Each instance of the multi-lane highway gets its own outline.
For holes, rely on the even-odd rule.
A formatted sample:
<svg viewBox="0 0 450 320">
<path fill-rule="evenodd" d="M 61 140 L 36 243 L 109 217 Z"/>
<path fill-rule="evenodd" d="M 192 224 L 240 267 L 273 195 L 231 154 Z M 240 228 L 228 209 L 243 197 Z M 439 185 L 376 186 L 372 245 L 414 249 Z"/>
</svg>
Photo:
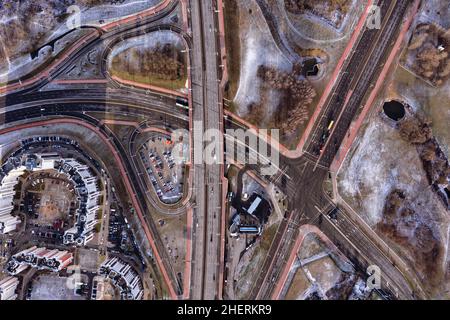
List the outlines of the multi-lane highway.
<svg viewBox="0 0 450 320">
<path fill-rule="evenodd" d="M 15 93 L 0 98 L 0 106 L 4 107 L 0 115 L 3 125 L 53 118 L 72 117 L 99 127 L 111 140 L 121 158 L 145 218 L 161 258 L 161 266 L 167 274 L 168 285 L 173 293 L 172 298 L 182 296 L 182 287 L 173 270 L 170 260 L 150 215 L 155 206 L 146 196 L 146 183 L 140 180 L 138 167 L 133 165 L 134 135 L 128 148 L 101 122 L 85 113 L 103 114 L 107 117 L 115 114 L 122 115 L 142 116 L 158 124 L 158 118 L 163 117 L 165 125 L 169 124 L 173 128 L 186 128 L 190 120 L 194 121 L 194 129 L 201 134 L 193 138 L 194 157 L 203 156 L 205 143 L 201 138 L 208 129 L 236 128 L 237 124 L 229 121 L 222 123 L 222 111 L 217 26 L 217 5 L 214 0 L 190 0 L 190 19 L 192 35 L 184 34 L 181 28 L 160 21 L 174 11 L 179 1 L 174 1 L 162 11 L 155 15 L 130 24 L 115 27 L 72 53 L 45 77 Z M 382 17 L 382 29 L 366 29 L 351 54 L 307 141 L 303 155 L 296 159 L 281 157 L 279 166 L 285 171 L 274 183 L 289 196 L 290 213 L 283 219 L 250 293 L 250 298 L 270 298 L 290 255 L 298 230 L 298 226 L 305 223 L 316 224 L 351 260 L 357 269 L 364 271 L 368 265 L 375 264 L 381 268 L 384 288 L 392 292 L 397 297 L 406 299 L 422 297 L 421 290 L 410 283 L 411 274 L 405 274 L 378 245 L 377 239 L 363 231 L 347 212 L 341 210 L 335 220 L 328 219 L 327 212 L 335 206 L 323 190 L 323 181 L 328 177 L 329 167 L 353 120 L 377 76 L 397 34 L 409 2 L 405 0 L 392 1 L 380 1 Z M 119 86 L 110 79 L 106 84 L 90 84 L 89 90 L 67 86 L 67 90 L 42 90 L 47 83 L 65 73 L 76 60 L 94 48 L 99 47 L 104 62 L 111 45 L 125 38 L 156 30 L 159 24 L 181 34 L 189 47 L 192 102 L 192 119 L 187 114 L 175 109 L 175 98 L 155 93 L 145 94 L 141 91 Z M 191 289 L 190 297 L 194 299 L 216 299 L 220 297 L 220 255 L 223 165 L 219 163 L 205 164 L 204 160 L 194 163 L 193 196 L 191 205 L 193 209 L 193 239 Z M 215 155 L 219 161 L 223 156 L 222 141 Z M 100 71 L 107 77 L 106 66 L 103 62 Z"/>
<path fill-rule="evenodd" d="M 200 134 L 194 134 L 194 188 L 196 196 L 196 204 L 194 208 L 193 242 L 192 299 L 217 299 L 219 295 L 218 290 L 220 253 L 222 198 L 222 187 L 223 165 L 221 161 L 223 154 L 223 143 L 220 139 L 218 147 L 213 154 L 203 154 L 206 144 L 202 137 L 209 139 L 208 133 L 212 130 L 223 133 L 222 122 L 222 103 L 219 99 L 218 54 L 218 45 L 216 11 L 216 2 L 211 0 L 202 1 L 194 0 L 191 3 L 191 16 L 193 43 L 192 83 L 193 113 L 194 127 Z M 211 156 L 216 160 L 211 162 L 206 161 L 205 156 Z"/>
<path fill-rule="evenodd" d="M 139 200 L 140 211 L 145 212 L 142 223 L 147 224 L 152 234 L 151 242 L 155 242 L 157 250 L 154 254 L 161 257 L 158 262 L 165 279 L 170 297 L 175 298 L 182 295 L 182 285 L 176 276 L 165 248 L 156 229 L 155 222 L 150 218 L 150 210 L 161 210 L 160 206 L 155 207 L 147 197 L 146 188 L 140 179 L 132 160 L 132 156 L 122 142 L 100 120 L 122 116 L 144 117 L 156 125 L 161 125 L 157 120 L 164 117 L 166 126 L 174 129 L 181 128 L 187 128 L 188 120 L 187 112 L 175 108 L 175 98 L 162 93 L 156 93 L 120 86 L 108 77 L 106 59 L 113 45 L 128 38 L 159 30 L 170 30 L 180 34 L 189 48 L 191 44 L 190 37 L 183 33 L 180 26 L 176 24 L 167 24 L 167 17 L 175 13 L 179 5 L 179 1 L 166 1 L 167 5 L 155 15 L 117 25 L 107 32 L 100 30 L 98 37 L 88 42 L 82 42 L 44 72 L 39 68 L 32 74 L 22 79 L 21 85 L 8 86 L 10 93 L 0 98 L 0 106 L 2 106 L 1 121 L 2 125 L 9 125 L 13 123 L 34 122 L 56 117 L 60 119 L 68 118 L 76 118 L 98 127 L 113 141 L 118 153 L 122 159 L 134 193 Z M 98 65 L 100 73 L 110 81 L 94 83 L 90 83 L 88 89 L 69 82 L 64 84 L 65 89 L 57 90 L 52 90 L 45 86 L 63 75 L 75 65 L 78 60 L 96 48 L 102 62 Z M 88 114 L 94 112 L 96 119 Z"/>
</svg>

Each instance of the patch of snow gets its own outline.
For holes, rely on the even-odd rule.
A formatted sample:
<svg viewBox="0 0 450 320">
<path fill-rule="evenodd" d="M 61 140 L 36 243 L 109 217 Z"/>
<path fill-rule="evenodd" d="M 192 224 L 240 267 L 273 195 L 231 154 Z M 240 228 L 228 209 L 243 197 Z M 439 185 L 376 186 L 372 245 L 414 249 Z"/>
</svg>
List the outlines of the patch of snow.
<svg viewBox="0 0 450 320">
<path fill-rule="evenodd" d="M 122 4 L 107 5 L 103 5 L 87 8 L 82 8 L 81 13 L 81 23 L 84 25 L 102 25 L 97 21 L 104 20 L 104 23 L 112 21 L 115 19 L 125 17 L 134 14 L 152 7 L 156 5 L 162 1 L 160 0 L 127 0 Z"/>
<path fill-rule="evenodd" d="M 134 47 L 151 48 L 155 47 L 158 43 L 163 44 L 171 43 L 175 47 L 179 49 L 184 49 L 184 44 L 183 40 L 177 33 L 165 30 L 160 30 L 162 31 L 157 31 L 140 36 L 126 39 L 127 40 L 123 41 L 118 45 L 114 47 L 110 54 L 110 58 L 111 57 L 115 56 L 129 49 Z"/>
<path fill-rule="evenodd" d="M 421 161 L 415 147 L 405 142 L 401 139 L 397 130 L 383 121 L 380 117 L 376 117 L 368 126 L 353 153 L 349 154 L 339 174 L 338 188 L 342 196 L 350 201 L 352 206 L 359 212 L 369 225 L 374 226 L 382 219 L 383 210 L 386 198 L 393 189 L 404 190 L 408 198 L 421 204 L 429 202 L 436 198 L 429 186 Z"/>
<path fill-rule="evenodd" d="M 86 26 L 99 26 L 137 13 L 150 8 L 161 2 L 161 0 L 125 0 L 122 4 L 106 4 L 92 7 L 80 6 L 81 14 L 81 25 Z M 44 57 L 40 54 L 38 58 L 33 60 L 29 57 L 29 53 L 27 52 L 22 55 L 15 58 L 11 61 L 7 60 L 7 64 L 3 64 L 0 70 L 0 82 L 4 82 L 10 80 L 14 80 L 32 71 L 32 69 L 46 61 L 46 57 Z M 32 21 L 31 26 L 32 26 L 31 35 L 41 32 L 47 33 L 40 43 L 45 44 L 69 31 L 66 21 L 63 22 L 49 30 L 45 22 L 48 19 L 53 19 L 54 16 L 61 14 L 68 5 L 53 8 L 53 16 L 42 11 L 36 14 L 33 18 L 40 17 L 37 21 Z M 0 24 L 5 24 L 10 21 L 19 19 L 17 14 L 0 15 Z M 67 4 L 74 3 L 78 2 L 68 2 Z M 18 8 L 13 12 L 17 12 Z M 103 20 L 101 24 L 99 20 Z"/>
<path fill-rule="evenodd" d="M 236 94 L 235 101 L 240 108 L 237 112 L 240 116 L 246 113 L 245 107 L 253 102 L 259 103 L 261 94 L 260 89 L 261 81 L 257 76 L 257 70 L 260 65 L 272 66 L 281 71 L 291 72 L 292 65 L 288 58 L 279 50 L 274 41 L 262 14 L 257 7 L 248 2 L 247 6 L 251 7 L 253 14 L 249 15 L 247 10 L 244 9 L 241 18 L 248 22 L 248 26 L 241 29 L 240 37 L 241 39 L 241 61 L 240 78 L 238 90 Z M 269 101 L 278 103 L 279 98 L 273 93 L 269 93 Z"/>
<path fill-rule="evenodd" d="M 366 299 L 370 291 L 371 290 L 367 288 L 366 285 L 365 281 L 363 279 L 359 278 L 356 282 L 353 288 L 352 292 L 349 297 L 349 300 L 362 300 Z"/>
<path fill-rule="evenodd" d="M 39 52 L 38 56 L 33 59 L 31 58 L 30 54 L 22 55 L 11 61 L 8 60 L 8 64 L 4 64 L 2 69 L 0 67 L 0 82 L 6 82 L 16 80 L 29 73 L 33 70 L 38 66 L 42 64 L 51 57 L 54 57 L 58 54 L 64 49 L 66 44 L 71 43 L 77 39 L 75 38 L 81 37 L 86 31 L 85 29 L 81 29 L 73 32 L 60 39 L 56 42 L 54 47 L 54 51 L 52 51 L 50 46 L 43 47 Z M 0 46 L 2 43 L 0 40 Z"/>
</svg>

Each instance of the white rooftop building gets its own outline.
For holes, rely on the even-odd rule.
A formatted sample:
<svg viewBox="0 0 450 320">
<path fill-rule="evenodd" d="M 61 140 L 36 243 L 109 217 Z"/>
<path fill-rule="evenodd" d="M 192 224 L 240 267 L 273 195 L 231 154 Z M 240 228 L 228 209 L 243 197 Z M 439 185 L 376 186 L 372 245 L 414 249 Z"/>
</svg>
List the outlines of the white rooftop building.
<svg viewBox="0 0 450 320">
<path fill-rule="evenodd" d="M 56 249 L 49 249 L 42 247 L 33 246 L 12 256 L 10 261 L 7 264 L 6 269 L 10 275 L 14 275 L 18 274 L 29 267 L 37 268 L 39 270 L 49 270 L 55 272 L 61 271 L 73 262 L 73 254 L 67 251 L 63 251 Z"/>
<path fill-rule="evenodd" d="M 17 225 L 21 223 L 20 218 L 12 215 L 11 213 L 14 208 L 13 202 L 15 193 L 14 189 L 18 182 L 19 177 L 25 172 L 25 166 L 20 166 L 13 169 L 6 173 L 2 178 L 0 182 L 0 234 L 6 234 L 15 230 L 16 230 Z"/>
<path fill-rule="evenodd" d="M 17 297 L 16 290 L 19 283 L 19 281 L 16 277 L 10 276 L 7 277 L 0 281 L 0 300 L 15 300 Z"/>
<path fill-rule="evenodd" d="M 82 164 L 74 159 L 62 159 L 60 163 L 60 167 L 63 172 L 68 175 L 71 180 L 75 183 L 78 196 L 80 202 L 80 206 L 76 213 L 76 219 L 77 221 L 74 227 L 66 231 L 64 235 L 64 244 L 71 244 L 84 245 L 94 237 L 94 228 L 98 221 L 96 217 L 98 211 L 100 207 L 98 203 L 100 192 L 97 183 L 97 178 L 86 165 Z"/>
<path fill-rule="evenodd" d="M 144 294 L 142 282 L 138 274 L 131 266 L 115 256 L 102 264 L 100 268 L 100 274 L 112 280 L 113 284 L 120 287 L 122 299 L 129 300 L 142 300 Z"/>
</svg>

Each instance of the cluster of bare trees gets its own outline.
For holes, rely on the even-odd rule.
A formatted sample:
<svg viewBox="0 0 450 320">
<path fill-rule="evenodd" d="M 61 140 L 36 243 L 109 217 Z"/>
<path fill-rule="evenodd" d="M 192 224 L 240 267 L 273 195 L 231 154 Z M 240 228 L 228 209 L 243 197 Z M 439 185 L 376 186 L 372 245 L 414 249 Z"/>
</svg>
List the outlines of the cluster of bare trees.
<svg viewBox="0 0 450 320">
<path fill-rule="evenodd" d="M 427 218 L 424 216 L 425 212 L 416 212 L 411 205 L 405 194 L 402 190 L 393 189 L 386 199 L 383 215 L 383 219 L 377 225 L 377 229 L 394 242 L 410 252 L 414 260 L 414 268 L 430 278 L 428 279 L 434 282 L 437 270 L 435 261 L 442 257 L 442 249 L 439 239 L 432 230 L 437 226 L 427 224 L 423 221 Z"/>
<path fill-rule="evenodd" d="M 336 10 L 342 13 L 346 13 L 348 11 L 349 5 L 352 2 L 349 0 L 325 0 L 321 1 L 313 0 L 285 0 L 286 9 L 290 12 L 295 13 L 302 13 L 307 10 L 319 10 L 319 8 L 324 8 L 321 10 L 328 10 L 329 13 Z"/>
<path fill-rule="evenodd" d="M 147 48 L 135 47 L 129 49 L 122 53 L 115 56 L 112 61 L 113 69 L 122 72 L 126 72 L 144 77 L 152 76 L 164 80 L 175 80 L 182 79 L 185 75 L 185 68 L 184 59 L 181 53 L 171 44 L 165 44 L 157 43 L 156 46 Z"/>
<path fill-rule="evenodd" d="M 450 166 L 444 154 L 435 139 L 430 139 L 425 143 L 418 148 L 420 157 L 424 164 L 424 167 L 426 171 L 431 184 L 435 184 L 444 186 L 444 187 L 448 186 L 448 182 L 450 178 Z"/>
<path fill-rule="evenodd" d="M 245 119 L 249 122 L 258 126 L 260 126 L 264 120 L 267 114 L 265 106 L 263 101 L 259 102 L 261 103 L 254 103 L 256 102 L 251 103 L 248 107 L 248 113 Z"/>
<path fill-rule="evenodd" d="M 258 75 L 263 81 L 264 86 L 284 92 L 282 101 L 278 108 L 275 121 L 275 126 L 281 128 L 284 134 L 289 135 L 295 133 L 296 129 L 309 119 L 309 107 L 317 93 L 306 79 L 298 79 L 295 73 L 289 73 L 280 71 L 274 68 L 261 65 L 258 69 Z"/>
<path fill-rule="evenodd" d="M 413 144 L 423 144 L 432 138 L 432 132 L 428 122 L 422 121 L 415 117 L 407 117 L 404 121 L 400 122 L 399 127 L 400 136 L 406 141 Z"/>
<path fill-rule="evenodd" d="M 414 60 L 413 64 L 411 67 L 415 73 L 433 83 L 436 85 L 441 85 L 450 75 L 450 58 L 449 54 L 450 38 L 450 33 L 443 30 L 432 24 L 421 24 L 416 28 L 410 44 L 408 48 L 409 54 L 413 54 Z"/>
<path fill-rule="evenodd" d="M 55 28 L 57 24 L 63 22 L 66 16 L 66 8 L 75 3 L 75 0 L 59 0 L 37 1 L 27 1 L 5 0 L 0 2 L 0 20 L 4 20 L 0 25 L 0 45 L 4 50 L 3 55 L 11 60 L 19 56 L 33 51 L 39 48 L 49 32 Z M 0 63 L 4 62 L 3 58 Z"/>
<path fill-rule="evenodd" d="M 415 264 L 415 268 L 420 272 L 428 276 L 430 280 L 435 281 L 435 278 L 437 270 L 435 262 L 442 257 L 442 248 L 438 237 L 433 230 L 436 226 L 434 225 L 429 225 L 424 222 L 424 212 L 416 212 L 411 203 L 402 190 L 395 189 L 390 192 L 386 199 L 383 215 L 383 219 L 377 225 L 377 229 L 397 244 L 408 250 L 414 258 Z"/>
<path fill-rule="evenodd" d="M 294 14 L 301 14 L 309 11 L 331 22 L 338 16 L 337 27 L 341 24 L 343 16 L 348 12 L 352 0 L 324 0 L 320 1 L 314 0 L 284 0 L 285 4 L 286 10 Z"/>
<path fill-rule="evenodd" d="M 0 42 L 0 61 L 6 61 L 7 57 L 8 58 L 2 44 Z M 2 65 L 0 63 L 0 69 Z"/>
<path fill-rule="evenodd" d="M 126 1 L 124 0 L 76 0 L 77 4 L 81 5 L 92 6 L 106 4 L 122 4 Z"/>
<path fill-rule="evenodd" d="M 27 54 L 36 50 L 44 44 L 48 35 L 68 18 L 67 8 L 72 5 L 77 5 L 82 8 L 105 4 L 120 4 L 126 0 L 39 0 L 29 1 L 7 0 L 0 0 L 0 19 L 2 22 L 0 25 L 0 47 L 3 47 L 3 53 L 0 49 L 0 65 L 4 63 L 6 58 L 13 60 L 22 55 Z"/>
<path fill-rule="evenodd" d="M 447 185 L 450 178 L 450 166 L 445 156 L 436 140 L 433 136 L 431 127 L 430 126 L 430 122 L 414 117 L 407 118 L 399 124 L 399 128 L 400 136 L 406 141 L 417 146 L 418 151 L 426 172 L 431 184 Z"/>
</svg>

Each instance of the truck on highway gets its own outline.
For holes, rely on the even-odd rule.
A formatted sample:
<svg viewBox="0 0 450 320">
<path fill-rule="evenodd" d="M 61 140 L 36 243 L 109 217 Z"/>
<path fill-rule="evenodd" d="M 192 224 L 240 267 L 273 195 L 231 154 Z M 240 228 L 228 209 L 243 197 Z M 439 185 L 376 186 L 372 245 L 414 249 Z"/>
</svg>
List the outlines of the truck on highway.
<svg viewBox="0 0 450 320">
<path fill-rule="evenodd" d="M 331 133 L 331 131 L 334 125 L 334 120 L 330 120 L 330 122 L 329 122 L 326 130 L 322 135 L 320 141 L 320 155 L 323 151 L 323 149 L 325 145 L 327 140 L 329 137 Z"/>
<path fill-rule="evenodd" d="M 329 123 L 328 128 L 327 126 L 327 131 L 330 132 L 334 124 L 334 120 L 331 120 Z"/>
</svg>

